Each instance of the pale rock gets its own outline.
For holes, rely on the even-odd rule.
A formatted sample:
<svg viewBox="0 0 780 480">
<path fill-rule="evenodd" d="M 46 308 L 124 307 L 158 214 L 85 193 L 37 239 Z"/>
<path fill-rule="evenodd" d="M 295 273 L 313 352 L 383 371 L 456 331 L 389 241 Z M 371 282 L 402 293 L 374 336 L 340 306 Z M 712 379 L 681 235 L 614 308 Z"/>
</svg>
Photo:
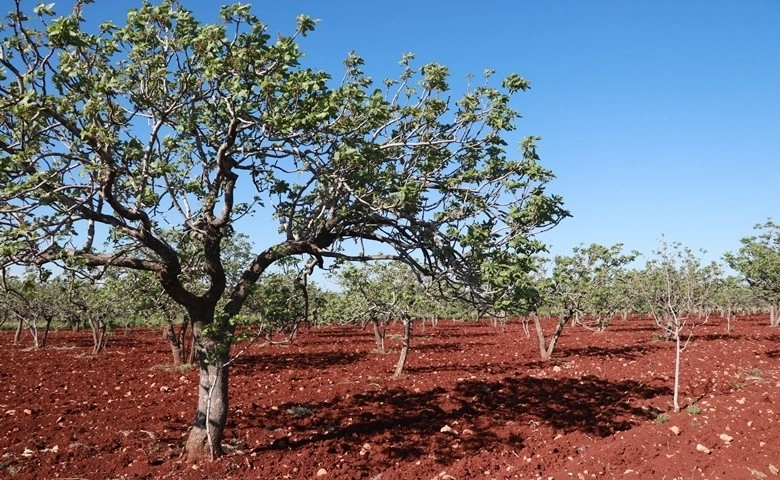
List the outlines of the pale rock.
<svg viewBox="0 0 780 480">
<path fill-rule="evenodd" d="M 746 400 L 746 398 L 744 397 L 741 398 L 736 400 L 737 403 L 741 405 L 745 404 Z"/>
<path fill-rule="evenodd" d="M 323 468 L 320 468 L 317 472 L 317 477 L 321 477 L 327 475 L 327 470 Z"/>
<path fill-rule="evenodd" d="M 774 475 L 778 475 L 779 472 L 780 474 L 780 469 L 771 464 L 770 463 L 769 468 L 770 472 Z"/>
<path fill-rule="evenodd" d="M 456 435 L 457 435 L 457 431 L 456 431 L 449 426 L 447 424 L 440 429 L 440 432 L 445 433 L 452 433 Z"/>
<path fill-rule="evenodd" d="M 557 372 L 556 373 L 561 371 L 562 370 L 560 366 L 557 365 L 552 368 L 553 372 Z"/>
<path fill-rule="evenodd" d="M 673 426 L 668 429 L 675 435 L 680 435 L 681 431 L 679 427 L 675 426 Z"/>
<path fill-rule="evenodd" d="M 719 435 L 719 438 L 723 441 L 727 443 L 730 443 L 733 439 L 733 437 L 724 433 L 723 433 Z"/>
<path fill-rule="evenodd" d="M 696 450 L 703 453 L 710 454 L 711 452 L 712 451 L 705 446 L 701 444 L 697 444 L 696 446 Z"/>
</svg>

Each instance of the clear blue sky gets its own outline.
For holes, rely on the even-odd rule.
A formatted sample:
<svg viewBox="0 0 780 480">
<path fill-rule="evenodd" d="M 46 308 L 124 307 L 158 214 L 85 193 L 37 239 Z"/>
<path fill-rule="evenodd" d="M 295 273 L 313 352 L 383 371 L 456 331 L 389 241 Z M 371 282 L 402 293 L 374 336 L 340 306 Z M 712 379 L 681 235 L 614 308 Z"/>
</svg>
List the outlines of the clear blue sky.
<svg viewBox="0 0 780 480">
<path fill-rule="evenodd" d="M 658 246 L 660 235 L 694 249 L 707 249 L 712 260 L 740 247 L 739 238 L 753 233 L 752 226 L 772 216 L 779 220 L 780 138 L 780 2 L 775 0 L 621 1 L 496 0 L 468 1 L 265 0 L 249 2 L 273 32 L 292 33 L 298 13 L 321 19 L 317 29 L 302 41 L 308 63 L 330 71 L 337 78 L 342 72 L 341 62 L 351 49 L 366 59 L 365 71 L 378 79 L 397 76 L 400 55 L 414 51 L 420 64 L 435 61 L 450 66 L 456 91 L 468 72 L 479 76 L 485 68 L 494 68 L 500 76 L 515 71 L 531 81 L 532 89 L 520 96 L 517 108 L 524 114 L 511 146 L 527 135 L 542 135 L 539 151 L 543 164 L 557 175 L 549 190 L 563 196 L 573 216 L 544 236 L 554 254 L 567 254 L 579 243 L 623 244 L 648 255 Z M 98 11 L 121 23 L 128 8 L 139 3 L 131 0 L 96 0 Z M 222 1 L 181 0 L 203 18 L 211 18 Z M 59 14 L 71 3 L 58 2 Z"/>
</svg>

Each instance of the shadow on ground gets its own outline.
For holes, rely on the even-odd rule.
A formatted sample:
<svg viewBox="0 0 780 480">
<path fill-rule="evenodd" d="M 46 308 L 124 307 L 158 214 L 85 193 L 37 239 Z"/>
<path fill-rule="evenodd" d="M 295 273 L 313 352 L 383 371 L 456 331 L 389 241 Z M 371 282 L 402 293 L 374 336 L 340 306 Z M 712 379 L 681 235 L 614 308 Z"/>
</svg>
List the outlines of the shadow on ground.
<svg viewBox="0 0 780 480">
<path fill-rule="evenodd" d="M 618 357 L 630 360 L 634 360 L 646 355 L 651 351 L 662 347 L 662 344 L 656 343 L 641 343 L 641 344 L 612 347 L 591 346 L 579 347 L 561 348 L 559 355 L 562 358 L 582 356 L 589 357 Z"/>
<path fill-rule="evenodd" d="M 502 427 L 508 423 L 545 425 L 562 432 L 579 432 L 592 436 L 605 437 L 653 418 L 653 414 L 638 406 L 637 399 L 648 399 L 672 393 L 669 388 L 648 386 L 631 380 L 612 382 L 593 376 L 579 378 L 562 378 L 507 377 L 499 381 L 468 380 L 460 382 L 451 391 L 440 387 L 424 392 L 415 392 L 399 387 L 366 392 L 347 398 L 303 405 L 284 405 L 274 412 L 257 412 L 249 421 L 266 429 L 270 426 L 291 425 L 298 436 L 292 439 L 288 436 L 256 450 L 297 449 L 316 443 L 327 445 L 329 451 L 342 452 L 359 449 L 366 442 L 382 446 L 390 457 L 405 461 L 413 461 L 435 453 L 438 463 L 447 464 L 479 450 L 522 449 L 525 439 L 516 433 L 509 433 Z M 462 429 L 467 428 L 472 432 L 458 436 L 440 430 L 446 425 Z M 295 412 L 305 412 L 306 418 L 298 418 Z"/>
<path fill-rule="evenodd" d="M 284 355 L 275 355 L 249 354 L 241 356 L 231 368 L 237 372 L 250 374 L 260 369 L 273 373 L 294 371 L 296 370 L 309 371 L 332 366 L 348 365 L 363 359 L 371 352 L 346 352 L 294 353 L 290 352 Z"/>
</svg>

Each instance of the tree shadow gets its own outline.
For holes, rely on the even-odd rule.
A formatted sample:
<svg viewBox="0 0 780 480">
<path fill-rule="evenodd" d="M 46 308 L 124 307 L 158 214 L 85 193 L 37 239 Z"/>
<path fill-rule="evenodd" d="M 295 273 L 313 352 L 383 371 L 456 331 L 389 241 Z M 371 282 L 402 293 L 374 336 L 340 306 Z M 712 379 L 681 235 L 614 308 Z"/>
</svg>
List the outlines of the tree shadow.
<svg viewBox="0 0 780 480">
<path fill-rule="evenodd" d="M 515 364 L 499 364 L 487 362 L 469 365 L 460 364 L 456 363 L 452 364 L 441 364 L 417 366 L 407 366 L 404 371 L 410 375 L 416 375 L 437 372 L 453 371 L 462 372 L 469 374 L 474 374 L 476 373 L 483 374 L 487 372 L 498 375 L 516 372 L 519 367 Z M 542 364 L 548 366 L 549 364 Z"/>
<path fill-rule="evenodd" d="M 283 354 L 245 354 L 238 358 L 231 368 L 238 374 L 253 375 L 260 366 L 265 371 L 273 373 L 296 370 L 317 370 L 321 368 L 342 365 L 348 365 L 362 360 L 369 355 L 369 352 L 345 352 L 293 353 L 287 352 Z"/>
<path fill-rule="evenodd" d="M 694 341 L 698 340 L 703 341 L 715 341 L 732 340 L 736 340 L 744 338 L 745 336 L 741 334 L 729 333 L 717 333 L 697 334 L 693 333 L 691 337 Z"/>
<path fill-rule="evenodd" d="M 669 387 L 654 387 L 630 380 L 610 382 L 591 375 L 580 379 L 570 378 L 557 379 L 526 377 L 521 378 L 507 377 L 499 381 L 464 380 L 450 390 L 439 387 L 424 392 L 410 391 L 404 388 L 394 388 L 365 392 L 346 398 L 295 406 L 284 405 L 274 412 L 265 411 L 250 415 L 249 422 L 262 426 L 270 423 L 291 426 L 295 434 L 254 449 L 260 451 L 280 449 L 301 449 L 310 444 L 320 444 L 333 451 L 359 450 L 365 442 L 384 448 L 391 457 L 410 462 L 433 454 L 437 462 L 447 465 L 476 451 L 523 448 L 525 440 L 519 432 L 506 433 L 505 429 L 490 427 L 512 421 L 521 424 L 536 422 L 564 432 L 580 432 L 593 436 L 605 437 L 653 418 L 653 413 L 638 406 L 636 400 L 671 394 Z M 311 414 L 302 420 L 292 415 L 301 406 Z M 441 431 L 444 426 L 471 430 L 458 432 Z"/>
<path fill-rule="evenodd" d="M 638 422 L 653 418 L 644 408 L 630 404 L 631 400 L 654 398 L 658 396 L 671 394 L 669 387 L 653 387 L 631 380 L 612 382 L 590 375 L 580 379 L 570 378 L 555 379 L 530 377 L 516 378 L 509 377 L 500 382 L 465 381 L 459 384 L 458 391 L 464 397 L 470 397 L 472 407 L 481 406 L 507 419 L 527 417 L 546 423 L 559 430 L 569 433 L 574 431 L 596 436 L 604 437 L 629 429 Z"/>
<path fill-rule="evenodd" d="M 579 356 L 586 357 L 620 357 L 629 360 L 634 360 L 649 353 L 654 350 L 660 348 L 658 344 L 644 343 L 639 344 L 614 347 L 587 346 L 585 347 L 564 347 L 560 349 L 560 357 L 575 357 Z"/>
<path fill-rule="evenodd" d="M 463 345 L 456 343 L 429 343 L 427 344 L 413 343 L 410 348 L 411 351 L 422 352 L 459 352 L 463 351 Z"/>
</svg>

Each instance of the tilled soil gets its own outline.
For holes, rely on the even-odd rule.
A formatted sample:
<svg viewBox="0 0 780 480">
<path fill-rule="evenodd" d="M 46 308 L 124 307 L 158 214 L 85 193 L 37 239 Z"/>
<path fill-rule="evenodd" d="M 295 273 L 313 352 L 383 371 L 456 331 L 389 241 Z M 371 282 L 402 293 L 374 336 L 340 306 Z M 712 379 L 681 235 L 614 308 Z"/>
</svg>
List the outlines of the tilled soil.
<svg viewBox="0 0 780 480">
<path fill-rule="evenodd" d="M 27 345 L 12 346 L 12 331 L 0 334 L 4 351 L 0 368 L 0 479 L 118 479 L 122 478 L 225 479 L 571 479 L 747 479 L 780 478 L 780 330 L 770 327 L 766 316 L 740 317 L 732 323 L 731 333 L 719 317 L 696 327 L 684 353 L 680 387 L 682 410 L 676 413 L 671 409 L 675 344 L 659 340 L 649 319 L 616 320 L 604 333 L 594 333 L 580 326 L 566 328 L 551 362 L 540 362 L 536 337 L 528 337 L 519 320 L 503 328 L 490 325 L 449 321 L 416 329 L 404 379 L 393 379 L 401 328 L 391 331 L 390 354 L 375 354 L 372 332 L 353 326 L 333 326 L 303 331 L 291 346 L 247 346 L 231 368 L 231 414 L 224 444 L 227 455 L 207 464 L 189 465 L 180 457 L 196 404 L 197 370 L 181 372 L 170 367 L 170 351 L 158 330 L 115 331 L 105 352 L 91 357 L 89 332 L 53 331 L 47 347 L 35 351 Z"/>
</svg>

